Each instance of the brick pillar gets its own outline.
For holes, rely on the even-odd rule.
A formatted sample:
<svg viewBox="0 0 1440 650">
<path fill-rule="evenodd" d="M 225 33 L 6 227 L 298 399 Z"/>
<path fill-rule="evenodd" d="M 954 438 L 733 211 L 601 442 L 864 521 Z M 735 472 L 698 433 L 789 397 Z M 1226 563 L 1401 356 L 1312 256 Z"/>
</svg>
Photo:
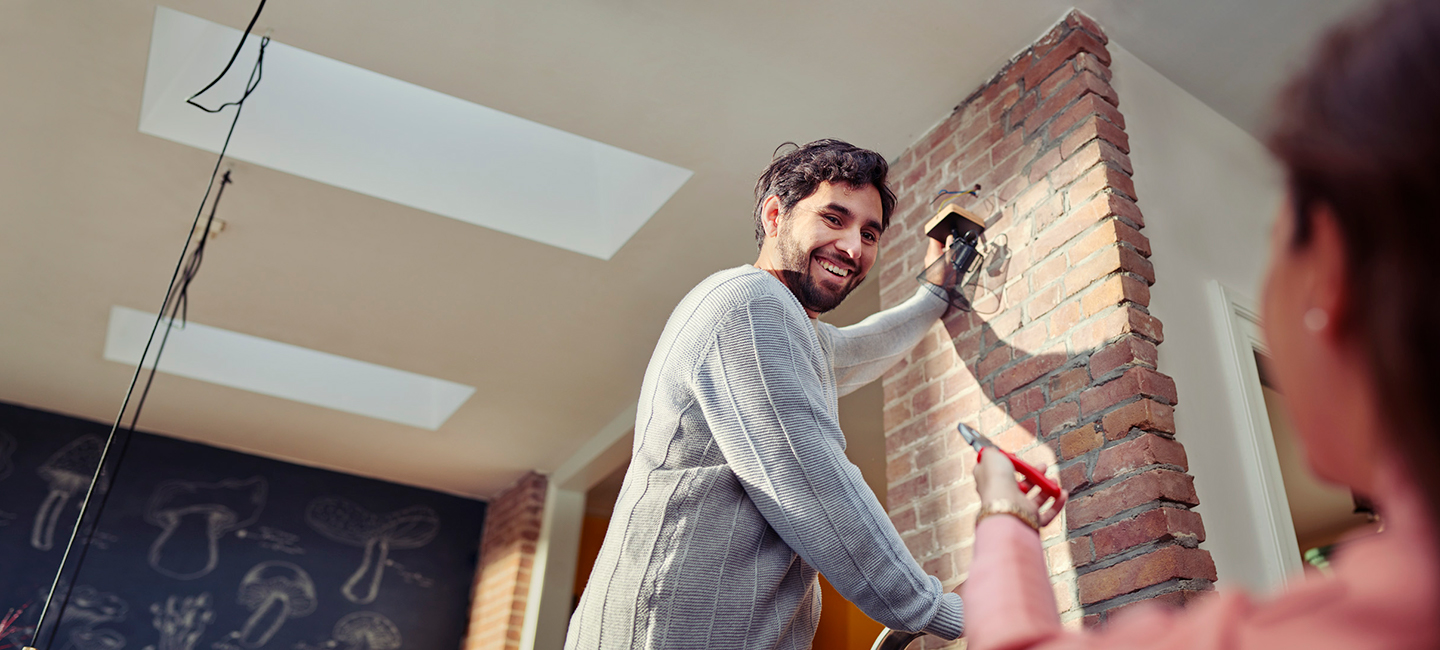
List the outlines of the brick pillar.
<svg viewBox="0 0 1440 650">
<path fill-rule="evenodd" d="M 1042 533 L 1062 617 L 1069 625 L 1096 624 L 1124 605 L 1151 598 L 1181 605 L 1211 587 L 1216 572 L 1208 552 L 1197 547 L 1204 534 L 1182 444 L 1176 440 L 1173 412 L 1177 399 L 1173 380 L 1156 370 L 1157 346 L 1163 339 L 1161 323 L 1148 313 L 1149 287 L 1155 280 L 1142 214 L 1137 206 L 1119 97 L 1111 86 L 1106 35 L 1088 16 L 1074 12 L 1010 63 L 897 159 L 892 171 L 900 201 L 882 248 L 881 304 L 892 306 L 913 293 L 924 248 L 919 228 L 938 208 L 929 204 L 938 190 L 983 186 L 978 198 L 960 202 L 987 219 L 987 240 L 1006 243 L 1008 263 L 1002 268 L 997 255 L 985 260 L 1000 299 L 991 314 L 954 313 L 884 378 L 890 513 L 910 549 L 927 570 L 953 588 L 967 575 L 977 503 L 972 482 L 974 455 L 954 430 L 962 419 L 1025 458 L 1058 465 L 1062 482 L 1073 495 L 1064 515 Z"/>
<path fill-rule="evenodd" d="M 464 650 L 518 650 L 523 626 L 537 541 L 540 534 L 547 483 L 546 477 L 532 472 L 528 474 L 489 503 L 481 543 L 479 564 L 472 599 L 470 623 Z"/>
</svg>

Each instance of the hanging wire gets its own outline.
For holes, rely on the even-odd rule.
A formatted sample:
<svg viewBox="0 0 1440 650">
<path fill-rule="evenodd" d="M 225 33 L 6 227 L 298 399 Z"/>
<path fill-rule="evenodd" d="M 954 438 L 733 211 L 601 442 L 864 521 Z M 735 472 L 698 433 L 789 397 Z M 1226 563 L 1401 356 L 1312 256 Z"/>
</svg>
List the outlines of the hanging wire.
<svg viewBox="0 0 1440 650">
<path fill-rule="evenodd" d="M 935 203 L 944 197 L 954 195 L 958 197 L 960 195 L 968 195 L 972 197 L 978 197 L 978 193 L 981 189 L 981 185 L 977 183 L 971 188 L 967 190 L 948 190 L 942 189 L 938 191 L 936 195 L 929 204 L 933 207 Z"/>
<path fill-rule="evenodd" d="M 227 102 L 213 109 L 206 107 L 195 101 L 195 98 L 207 91 L 222 79 L 234 63 L 242 50 L 245 42 L 264 8 L 266 0 L 261 0 L 250 22 L 242 33 L 242 37 L 234 52 L 224 68 L 217 77 L 203 88 L 187 98 L 186 103 L 196 107 L 208 113 L 217 113 L 229 106 L 240 106 L 249 96 L 260 81 L 258 73 L 263 59 L 265 46 L 269 40 L 268 32 L 262 39 L 259 59 L 252 74 L 251 83 L 247 83 L 246 90 L 240 99 L 234 102 Z"/>
<path fill-rule="evenodd" d="M 32 635 L 32 644 L 42 630 L 52 605 L 70 555 L 73 549 L 122 421 L 152 345 L 167 310 L 172 312 L 142 395 L 127 431 L 132 434 L 146 395 L 153 380 L 164 345 L 174 325 L 176 313 L 188 311 L 188 288 L 199 268 L 206 240 L 215 213 L 213 208 L 188 266 L 185 262 L 206 204 L 209 200 L 245 102 L 258 85 L 261 78 L 265 50 L 271 39 L 267 36 L 261 37 L 259 53 L 246 85 L 246 90 L 238 101 L 226 103 L 212 110 L 196 103 L 193 99 L 215 85 L 228 71 L 243 47 L 245 40 L 264 8 L 265 0 L 261 0 L 234 53 L 223 71 L 204 88 L 190 97 L 186 102 L 209 113 L 215 113 L 229 106 L 235 106 L 236 110 L 203 196 L 169 283 L 161 307 L 136 367 L 119 411 L 105 442 L 95 472 L 87 489 L 78 515 Z M 91 526 L 77 561 L 77 571 L 89 546 L 95 527 Z M 224 186 L 230 182 L 228 170 L 215 197 L 217 205 Z M 49 645 L 53 646 L 59 627 L 58 623 L 51 632 Z M 122 458 L 132 436 L 128 435 L 119 454 Z M 68 604 L 71 589 L 67 589 L 60 611 Z M 108 495 L 108 489 L 99 503 L 101 510 Z"/>
</svg>

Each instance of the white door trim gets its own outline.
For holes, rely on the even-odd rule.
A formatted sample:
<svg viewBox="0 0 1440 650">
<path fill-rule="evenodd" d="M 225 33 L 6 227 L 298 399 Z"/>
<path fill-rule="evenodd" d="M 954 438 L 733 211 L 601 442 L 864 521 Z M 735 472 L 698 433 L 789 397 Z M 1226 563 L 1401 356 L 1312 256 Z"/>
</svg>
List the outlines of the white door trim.
<svg viewBox="0 0 1440 650">
<path fill-rule="evenodd" d="M 1251 298 L 1216 281 L 1210 281 L 1211 296 L 1225 358 L 1223 363 L 1238 437 L 1237 449 L 1242 451 L 1236 463 L 1240 477 L 1246 484 L 1256 528 L 1261 534 L 1259 554 L 1264 573 L 1260 578 L 1264 585 L 1275 588 L 1300 575 L 1302 566 L 1299 551 L 1254 353 L 1268 354 L 1261 327 L 1261 319 Z"/>
</svg>

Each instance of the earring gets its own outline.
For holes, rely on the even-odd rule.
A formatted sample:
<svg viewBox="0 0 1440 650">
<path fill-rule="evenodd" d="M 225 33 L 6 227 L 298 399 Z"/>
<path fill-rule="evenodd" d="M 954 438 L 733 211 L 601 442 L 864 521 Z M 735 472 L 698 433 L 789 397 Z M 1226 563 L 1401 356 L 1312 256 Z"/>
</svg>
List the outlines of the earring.
<svg viewBox="0 0 1440 650">
<path fill-rule="evenodd" d="M 1303 321 L 1306 328 L 1313 332 L 1319 332 L 1325 329 L 1328 324 L 1329 316 L 1325 310 L 1317 307 L 1313 307 L 1306 311 L 1303 317 Z"/>
</svg>

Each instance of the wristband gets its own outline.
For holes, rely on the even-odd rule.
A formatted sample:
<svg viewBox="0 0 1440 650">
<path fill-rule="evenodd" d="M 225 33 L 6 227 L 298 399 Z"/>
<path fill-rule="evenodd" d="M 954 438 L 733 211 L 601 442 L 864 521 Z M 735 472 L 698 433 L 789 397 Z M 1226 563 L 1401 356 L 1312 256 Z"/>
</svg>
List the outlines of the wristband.
<svg viewBox="0 0 1440 650">
<path fill-rule="evenodd" d="M 976 526 L 987 517 L 993 515 L 1011 515 L 1024 523 L 1038 533 L 1040 529 L 1039 523 L 1034 515 L 1007 499 L 1003 499 L 983 505 L 976 519 Z"/>
</svg>

